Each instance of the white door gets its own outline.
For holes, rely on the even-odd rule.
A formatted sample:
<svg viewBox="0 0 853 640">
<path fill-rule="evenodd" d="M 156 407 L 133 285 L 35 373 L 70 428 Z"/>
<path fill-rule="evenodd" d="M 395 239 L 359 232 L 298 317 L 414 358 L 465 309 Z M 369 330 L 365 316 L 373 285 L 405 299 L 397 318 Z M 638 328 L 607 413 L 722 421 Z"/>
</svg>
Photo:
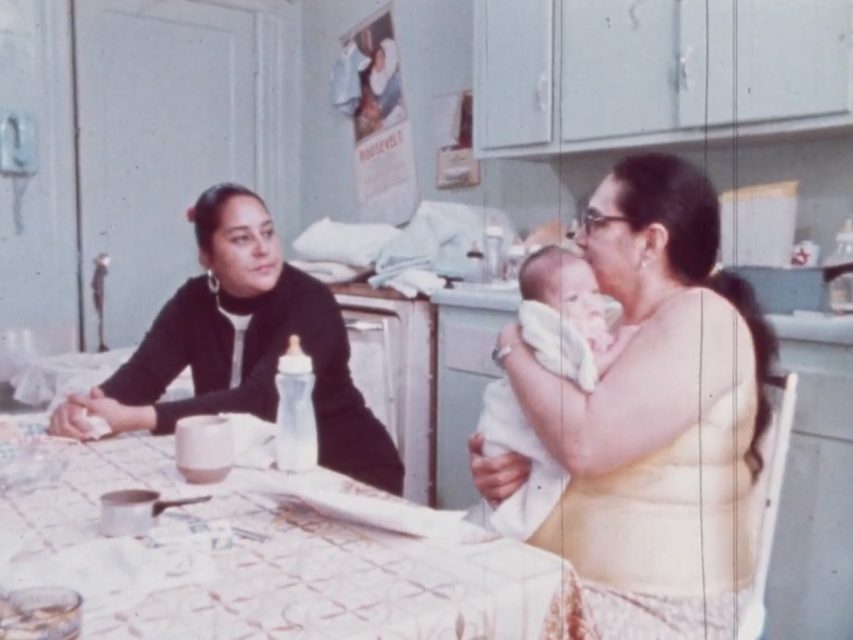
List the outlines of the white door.
<svg viewBox="0 0 853 640">
<path fill-rule="evenodd" d="M 77 93 L 84 319 L 87 350 L 98 347 L 97 321 L 90 288 L 95 257 L 104 252 L 112 258 L 106 279 L 105 342 L 110 348 L 137 344 L 164 302 L 187 277 L 200 273 L 192 228 L 184 213 L 203 189 L 220 181 L 235 181 L 254 189 L 258 182 L 256 155 L 256 84 L 255 19 L 251 11 L 198 1 L 76 0 L 75 6 Z"/>
<path fill-rule="evenodd" d="M 51 0 L 30 0 L 26 2 L 0 0 L 0 111 L 8 115 L 10 109 L 32 117 L 37 172 L 31 177 L 0 175 L 0 386 L 14 374 L 20 364 L 35 356 L 72 350 L 77 345 L 78 321 L 76 260 L 77 256 L 71 86 L 68 61 L 69 44 L 67 4 Z M 8 137 L 12 129 L 4 128 Z"/>
</svg>

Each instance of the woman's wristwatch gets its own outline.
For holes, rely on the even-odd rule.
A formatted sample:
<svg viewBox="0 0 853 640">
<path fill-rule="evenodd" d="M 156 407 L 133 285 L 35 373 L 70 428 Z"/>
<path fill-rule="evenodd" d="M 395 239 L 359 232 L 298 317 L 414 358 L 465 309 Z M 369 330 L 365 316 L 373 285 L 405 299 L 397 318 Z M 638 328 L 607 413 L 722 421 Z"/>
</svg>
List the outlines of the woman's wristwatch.
<svg viewBox="0 0 853 640">
<path fill-rule="evenodd" d="M 512 352 L 514 347 L 521 343 L 520 339 L 501 347 L 497 344 L 492 351 L 492 359 L 496 366 L 501 369 L 504 369 L 503 362 L 506 357 Z"/>
</svg>

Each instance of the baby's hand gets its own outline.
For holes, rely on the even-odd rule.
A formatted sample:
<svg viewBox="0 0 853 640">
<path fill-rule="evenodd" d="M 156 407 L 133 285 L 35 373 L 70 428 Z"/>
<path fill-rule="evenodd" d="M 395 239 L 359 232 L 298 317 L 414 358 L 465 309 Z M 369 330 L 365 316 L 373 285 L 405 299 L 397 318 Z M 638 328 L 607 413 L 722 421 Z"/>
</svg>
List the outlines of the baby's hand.
<svg viewBox="0 0 853 640">
<path fill-rule="evenodd" d="M 599 354 L 596 359 L 596 363 L 598 368 L 599 377 L 603 377 L 605 374 L 630 342 L 639 328 L 639 325 L 624 325 L 618 329 L 615 335 L 615 339 L 606 352 Z"/>
</svg>

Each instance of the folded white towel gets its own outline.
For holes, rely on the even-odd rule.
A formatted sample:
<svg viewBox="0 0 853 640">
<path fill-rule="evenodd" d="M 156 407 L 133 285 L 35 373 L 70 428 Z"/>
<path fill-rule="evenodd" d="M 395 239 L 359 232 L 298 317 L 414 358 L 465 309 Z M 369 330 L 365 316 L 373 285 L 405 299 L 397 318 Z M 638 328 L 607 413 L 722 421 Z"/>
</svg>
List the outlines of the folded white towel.
<svg viewBox="0 0 853 640">
<path fill-rule="evenodd" d="M 419 292 L 428 296 L 432 295 L 435 291 L 442 289 L 446 286 L 446 280 L 432 272 L 424 269 L 418 269 L 412 268 L 401 272 L 392 278 L 384 282 L 383 286 L 392 288 L 398 291 L 408 298 L 415 298 Z"/>
<path fill-rule="evenodd" d="M 325 217 L 307 228 L 293 243 L 294 250 L 305 259 L 321 261 L 333 261 L 357 267 L 367 267 L 374 262 L 383 246 L 400 234 L 400 230 L 389 224 L 361 224 L 338 223 Z"/>
<path fill-rule="evenodd" d="M 343 263 L 328 261 L 288 260 L 289 264 L 325 283 L 335 283 L 350 282 L 363 273 L 365 273 L 366 269 L 357 269 Z"/>
</svg>

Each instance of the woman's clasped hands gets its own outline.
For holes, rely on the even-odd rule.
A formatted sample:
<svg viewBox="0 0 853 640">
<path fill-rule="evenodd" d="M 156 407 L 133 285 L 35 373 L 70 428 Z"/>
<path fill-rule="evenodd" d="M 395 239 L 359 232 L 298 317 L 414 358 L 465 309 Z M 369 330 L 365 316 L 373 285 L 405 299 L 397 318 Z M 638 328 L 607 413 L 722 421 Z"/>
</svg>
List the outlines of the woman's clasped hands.
<svg viewBox="0 0 853 640">
<path fill-rule="evenodd" d="M 134 407 L 125 405 L 111 398 L 106 397 L 101 388 L 93 387 L 89 394 L 72 394 L 52 412 L 48 431 L 50 435 L 81 440 L 97 439 L 106 435 L 142 428 L 153 429 L 157 417 L 152 406 Z"/>
</svg>

